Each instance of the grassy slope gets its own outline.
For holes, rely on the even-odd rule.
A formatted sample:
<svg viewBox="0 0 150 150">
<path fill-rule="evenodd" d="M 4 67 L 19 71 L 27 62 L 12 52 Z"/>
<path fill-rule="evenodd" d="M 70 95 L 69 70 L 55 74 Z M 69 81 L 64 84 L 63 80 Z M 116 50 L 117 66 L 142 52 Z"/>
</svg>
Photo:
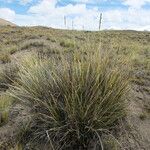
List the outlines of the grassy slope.
<svg viewBox="0 0 150 150">
<path fill-rule="evenodd" d="M 6 26 L 10 25 L 11 26 L 17 26 L 15 24 L 8 21 L 0 18 L 0 26 Z"/>
<path fill-rule="evenodd" d="M 40 53 L 52 56 L 59 50 L 66 52 L 76 50 L 83 50 L 87 47 L 95 48 L 99 47 L 104 51 L 111 50 L 111 52 L 120 56 L 129 56 L 133 67 L 131 73 L 133 75 L 134 81 L 132 84 L 132 92 L 131 99 L 129 107 L 129 113 L 126 120 L 130 123 L 133 128 L 138 130 L 136 134 L 134 133 L 134 135 L 137 140 L 132 146 L 136 148 L 143 147 L 148 150 L 149 149 L 150 133 L 149 127 L 150 119 L 150 102 L 149 98 L 150 94 L 150 77 L 149 79 L 150 71 L 149 73 L 150 67 L 150 32 L 123 31 L 105 31 L 99 32 L 73 31 L 57 30 L 40 27 L 27 28 L 19 27 L 1 27 L 0 34 L 0 62 L 1 68 L 5 65 L 12 65 L 15 58 L 20 59 L 26 54 L 30 54 L 31 51 Z M 121 138 L 121 139 L 126 145 L 126 139 Z M 131 132 L 136 132 L 133 129 Z"/>
</svg>

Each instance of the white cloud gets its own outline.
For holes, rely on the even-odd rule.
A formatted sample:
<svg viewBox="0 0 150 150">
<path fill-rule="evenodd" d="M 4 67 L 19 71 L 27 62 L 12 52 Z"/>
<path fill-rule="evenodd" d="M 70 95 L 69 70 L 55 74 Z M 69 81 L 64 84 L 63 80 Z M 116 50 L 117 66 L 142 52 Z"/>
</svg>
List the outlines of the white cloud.
<svg viewBox="0 0 150 150">
<path fill-rule="evenodd" d="M 31 8 L 27 11 L 30 13 L 39 14 L 46 14 L 50 12 L 53 12 L 55 8 L 55 6 L 57 2 L 57 0 L 44 0 L 40 1 L 37 5 L 30 7 Z"/>
<path fill-rule="evenodd" d="M 55 15 L 55 16 L 59 15 L 63 16 L 61 15 L 70 15 L 74 14 L 78 15 L 77 14 L 81 15 L 85 13 L 86 13 L 87 9 L 86 10 L 86 5 L 84 4 L 75 4 L 77 5 L 68 4 L 67 6 L 61 7 L 56 7 L 57 1 L 58 0 L 44 0 L 42 1 L 36 5 L 31 7 L 30 8 L 28 11 L 28 13 L 36 14 L 41 15 Z"/>
<path fill-rule="evenodd" d="M 94 8 L 92 9 L 88 9 L 86 8 L 86 4 L 75 4 L 77 5 L 68 4 L 67 6 L 61 7 L 56 7 L 57 0 L 44 0 L 32 7 L 28 10 L 28 13 L 30 13 L 33 15 L 34 15 L 38 16 L 38 20 L 40 17 L 43 21 L 40 24 L 46 23 L 44 24 L 50 24 L 51 26 L 64 28 L 64 26 L 63 19 L 65 15 L 67 18 L 67 26 L 70 26 L 71 28 L 72 20 L 74 21 L 74 26 L 79 29 L 81 29 L 83 25 L 88 29 L 94 29 L 94 24 L 97 19 L 94 17 L 98 17 L 99 12 L 98 11 L 98 10 Z"/>
<path fill-rule="evenodd" d="M 124 0 L 123 4 L 129 6 L 133 8 L 140 8 L 147 3 L 150 3 L 150 0 Z"/>
<path fill-rule="evenodd" d="M 104 19 L 103 17 L 104 25 L 105 27 L 110 28 L 114 27 L 124 29 L 131 29 L 136 30 L 147 29 L 147 26 L 150 25 L 150 17 L 149 19 L 150 14 L 150 10 L 138 9 L 132 8 L 127 9 L 129 10 L 116 10 L 108 11 L 104 12 Z"/>
<path fill-rule="evenodd" d="M 13 21 L 15 17 L 15 11 L 12 10 L 8 8 L 0 8 L 0 18 L 5 19 L 11 21 Z"/>
<path fill-rule="evenodd" d="M 5 8 L 5 10 L 4 14 L 8 14 L 6 15 L 1 15 L 2 10 L 0 10 L 0 17 L 1 17 L 10 21 L 14 21 L 16 24 L 21 25 L 40 25 L 49 26 L 57 28 L 64 28 L 64 16 L 68 17 L 67 18 L 67 26 L 68 28 L 72 28 L 72 20 L 74 23 L 74 28 L 77 29 L 83 29 L 84 25 L 84 29 L 91 30 L 98 30 L 99 16 L 100 12 L 97 7 L 89 8 L 86 7 L 86 4 L 82 3 L 74 5 L 70 4 L 69 4 L 65 6 L 57 6 L 57 0 L 41 0 L 35 5 L 30 7 L 26 15 L 14 14 L 16 13 L 12 10 L 8 9 Z M 141 3 L 135 6 L 132 2 L 132 7 L 130 6 L 128 9 L 108 10 L 103 11 L 103 22 L 102 27 L 103 29 L 107 28 L 108 29 L 112 28 L 117 29 L 127 29 L 144 30 L 148 30 L 150 26 L 150 17 L 149 19 L 150 14 L 150 10 L 143 9 L 141 6 L 145 3 Z M 127 2 L 126 3 L 125 5 L 127 5 L 128 0 L 123 0 Z M 135 0 L 130 0 L 133 2 Z"/>
<path fill-rule="evenodd" d="M 72 27 L 71 26 L 72 18 L 69 16 L 76 16 L 73 18 L 74 26 L 78 29 L 82 29 L 84 25 L 85 30 L 86 29 L 96 30 L 98 29 L 99 13 L 98 8 L 94 8 L 88 9 L 86 8 L 86 4 L 82 4 L 72 5 L 70 4 L 66 6 L 62 7 L 56 7 L 57 0 L 43 0 L 35 6 L 31 7 L 28 12 L 30 13 L 34 13 L 36 15 L 41 16 L 42 22 L 46 24 L 46 25 L 50 25 L 63 28 L 63 16 L 68 16 L 67 19 L 68 26 Z M 113 27 L 125 29 L 129 28 L 134 29 L 144 28 L 144 26 L 146 26 L 150 24 L 150 20 L 149 15 L 150 17 L 150 11 L 148 10 L 140 9 L 136 9 L 135 5 L 126 10 L 121 10 L 123 9 L 117 10 L 108 10 L 103 12 L 103 28 L 111 28 Z M 141 4 L 145 4 L 143 3 L 137 3 L 141 5 Z M 128 0 L 126 0 L 127 3 Z M 132 0 L 130 0 L 131 3 Z"/>
</svg>

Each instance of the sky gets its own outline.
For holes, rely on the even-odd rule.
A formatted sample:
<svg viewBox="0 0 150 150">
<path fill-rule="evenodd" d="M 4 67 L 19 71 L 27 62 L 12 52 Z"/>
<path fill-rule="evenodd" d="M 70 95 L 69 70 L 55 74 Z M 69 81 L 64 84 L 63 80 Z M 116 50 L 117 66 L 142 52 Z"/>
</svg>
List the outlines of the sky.
<svg viewBox="0 0 150 150">
<path fill-rule="evenodd" d="M 20 26 L 37 26 L 37 25 L 63 29 L 68 28 L 66 29 L 87 30 L 98 30 L 99 24 L 100 13 L 102 13 L 102 29 L 117 29 L 128 30 L 126 29 L 133 30 L 146 30 L 150 31 L 150 0 L 0 0 L 0 18 L 2 18 L 12 22 Z M 64 15 L 66 19 L 66 25 L 65 27 L 64 20 Z"/>
</svg>

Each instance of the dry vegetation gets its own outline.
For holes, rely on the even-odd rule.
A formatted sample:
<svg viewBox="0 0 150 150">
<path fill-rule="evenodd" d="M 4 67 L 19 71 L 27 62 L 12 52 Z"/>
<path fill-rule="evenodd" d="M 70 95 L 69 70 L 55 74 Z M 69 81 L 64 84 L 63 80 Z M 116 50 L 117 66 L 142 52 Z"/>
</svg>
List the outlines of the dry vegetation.
<svg viewBox="0 0 150 150">
<path fill-rule="evenodd" d="M 150 120 L 150 33 L 148 32 L 122 31 L 103 31 L 99 32 L 58 30 L 42 27 L 33 27 L 29 28 L 21 27 L 8 27 L 0 27 L 0 149 L 9 150 L 9 149 L 18 150 L 27 149 L 40 150 L 44 148 L 46 150 L 50 149 L 77 150 L 120 150 L 124 149 L 129 150 L 150 150 L 150 130 L 149 128 Z"/>
</svg>

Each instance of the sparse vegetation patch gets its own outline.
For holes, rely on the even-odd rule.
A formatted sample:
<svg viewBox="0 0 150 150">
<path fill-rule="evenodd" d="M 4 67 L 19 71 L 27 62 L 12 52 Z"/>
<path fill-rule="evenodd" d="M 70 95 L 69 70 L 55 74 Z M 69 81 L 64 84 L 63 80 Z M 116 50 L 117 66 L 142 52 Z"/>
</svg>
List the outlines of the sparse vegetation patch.
<svg viewBox="0 0 150 150">
<path fill-rule="evenodd" d="M 124 149 L 139 150 L 143 149 L 149 150 L 149 142 L 150 132 L 149 128 L 150 120 L 150 106 L 149 102 L 150 88 L 150 67 L 149 54 L 150 44 L 149 42 L 150 32 L 122 31 L 100 31 L 100 32 L 57 30 L 51 28 L 39 27 L 18 27 L 4 26 L 0 28 L 0 127 L 0 149 L 4 150 L 11 149 L 47 150 L 51 149 L 78 150 L 120 150 Z M 127 79 L 130 75 L 131 80 Z"/>
</svg>

